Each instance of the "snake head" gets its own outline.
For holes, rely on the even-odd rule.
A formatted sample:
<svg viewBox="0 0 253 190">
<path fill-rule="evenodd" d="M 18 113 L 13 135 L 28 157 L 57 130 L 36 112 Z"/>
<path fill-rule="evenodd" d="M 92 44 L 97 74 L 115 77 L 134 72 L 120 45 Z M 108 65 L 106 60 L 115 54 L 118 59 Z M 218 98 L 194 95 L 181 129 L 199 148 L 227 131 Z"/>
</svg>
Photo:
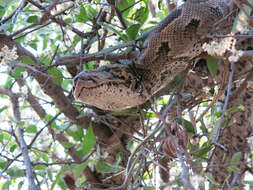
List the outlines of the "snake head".
<svg viewBox="0 0 253 190">
<path fill-rule="evenodd" d="M 94 70 L 86 70 L 79 73 L 74 79 L 74 83 L 73 92 L 75 99 L 80 101 L 85 104 L 97 107 L 104 110 L 110 110 L 117 111 L 131 107 L 133 107 L 145 102 L 145 100 L 140 89 L 140 83 L 133 69 L 132 69 L 127 65 L 116 64 L 114 65 L 110 65 L 104 66 Z"/>
</svg>

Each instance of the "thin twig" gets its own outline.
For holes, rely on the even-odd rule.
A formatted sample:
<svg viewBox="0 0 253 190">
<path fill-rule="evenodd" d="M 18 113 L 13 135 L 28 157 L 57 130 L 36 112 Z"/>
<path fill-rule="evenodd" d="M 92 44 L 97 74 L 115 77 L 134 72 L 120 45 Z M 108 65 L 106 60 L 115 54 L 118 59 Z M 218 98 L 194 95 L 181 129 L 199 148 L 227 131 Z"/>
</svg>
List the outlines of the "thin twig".
<svg viewBox="0 0 253 190">
<path fill-rule="evenodd" d="M 231 189 L 235 186 L 237 179 L 238 181 L 239 176 L 238 173 L 234 172 L 233 171 L 234 176 L 232 181 L 228 188 L 226 189 L 229 190 L 233 190 Z"/>
<path fill-rule="evenodd" d="M 187 172 L 188 174 L 186 166 L 183 159 L 182 153 L 179 147 L 178 151 L 177 156 L 178 154 L 179 161 L 181 165 L 182 170 L 181 175 L 181 177 L 180 175 L 182 181 L 187 189 L 194 190 L 195 190 L 195 189 L 191 183 L 189 182 Z"/>
<path fill-rule="evenodd" d="M 227 93 L 225 101 L 222 112 L 222 114 L 219 121 L 215 134 L 212 140 L 211 139 L 211 143 L 215 143 L 220 133 L 221 128 L 225 115 L 226 110 L 228 105 L 229 98 L 231 90 L 232 80 L 233 80 L 234 68 L 234 62 L 231 62 L 230 68 L 230 72 L 228 84 L 227 89 Z"/>
</svg>

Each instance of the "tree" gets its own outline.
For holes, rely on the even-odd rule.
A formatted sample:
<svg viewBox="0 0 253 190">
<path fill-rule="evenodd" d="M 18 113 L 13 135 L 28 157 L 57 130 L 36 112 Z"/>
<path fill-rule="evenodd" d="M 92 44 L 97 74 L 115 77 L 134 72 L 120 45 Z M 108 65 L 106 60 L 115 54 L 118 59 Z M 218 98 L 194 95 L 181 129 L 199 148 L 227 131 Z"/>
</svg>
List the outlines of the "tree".
<svg viewBox="0 0 253 190">
<path fill-rule="evenodd" d="M 173 89 L 169 86 L 161 90 L 150 101 L 136 108 L 115 112 L 104 111 L 92 106 L 88 106 L 74 100 L 72 93 L 73 79 L 81 70 L 97 68 L 108 63 L 130 62 L 137 58 L 138 52 L 144 48 L 144 41 L 152 27 L 176 6 L 169 1 L 129 0 L 93 0 L 83 1 L 61 0 L 50 1 L 44 0 L 14 0 L 10 1 L 0 1 L 0 49 L 1 71 L 0 96 L 2 103 L 0 110 L 1 119 L 0 136 L 1 151 L 0 156 L 0 188 L 5 189 L 11 188 L 48 189 L 150 189 L 172 187 L 192 189 L 219 188 L 223 189 L 242 188 L 253 183 L 247 178 L 253 175 L 251 142 L 247 142 L 252 135 L 252 67 L 253 44 L 252 35 L 252 1 L 242 0 L 235 0 L 233 5 L 241 10 L 234 23 L 233 32 L 237 31 L 240 25 L 248 28 L 246 32 L 213 36 L 214 41 L 202 47 L 211 55 L 202 56 L 183 80 L 175 80 Z M 227 48 L 227 44 L 231 45 L 232 49 Z M 233 14 L 237 14 L 236 7 Z"/>
</svg>

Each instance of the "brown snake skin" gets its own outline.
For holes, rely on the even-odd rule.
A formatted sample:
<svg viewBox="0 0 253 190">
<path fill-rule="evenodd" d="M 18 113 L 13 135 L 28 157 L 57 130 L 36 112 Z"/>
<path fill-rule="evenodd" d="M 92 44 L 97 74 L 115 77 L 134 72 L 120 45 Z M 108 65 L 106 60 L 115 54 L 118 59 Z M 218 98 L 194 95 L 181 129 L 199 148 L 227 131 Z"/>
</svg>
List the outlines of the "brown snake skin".
<svg viewBox="0 0 253 190">
<path fill-rule="evenodd" d="M 173 11 L 153 29 L 147 40 L 147 49 L 141 54 L 135 69 L 128 65 L 119 64 L 102 67 L 95 70 L 81 72 L 75 77 L 73 90 L 75 99 L 80 101 L 88 105 L 95 106 L 104 110 L 121 110 L 127 108 L 136 106 L 144 103 L 157 92 L 171 82 L 175 76 L 181 73 L 187 69 L 203 51 L 202 44 L 208 40 L 207 35 L 218 28 L 212 26 L 230 12 L 228 3 L 227 5 L 224 0 L 189 0 L 181 6 Z"/>
</svg>

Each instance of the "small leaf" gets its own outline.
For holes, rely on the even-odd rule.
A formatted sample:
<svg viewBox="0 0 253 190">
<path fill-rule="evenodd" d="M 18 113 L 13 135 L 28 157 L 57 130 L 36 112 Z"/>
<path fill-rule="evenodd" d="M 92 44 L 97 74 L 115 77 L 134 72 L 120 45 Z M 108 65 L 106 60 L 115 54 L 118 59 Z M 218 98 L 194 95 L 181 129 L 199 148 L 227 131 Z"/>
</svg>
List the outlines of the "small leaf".
<svg viewBox="0 0 253 190">
<path fill-rule="evenodd" d="M 12 77 L 8 76 L 5 82 L 4 87 L 4 88 L 8 88 L 11 87 L 12 84 L 14 79 Z"/>
<path fill-rule="evenodd" d="M 62 81 L 63 81 L 63 77 L 62 73 L 59 69 L 55 68 L 50 68 L 49 70 L 48 68 L 48 72 L 52 77 L 53 75 L 53 79 L 52 79 L 56 84 L 61 85 Z"/>
<path fill-rule="evenodd" d="M 9 176 L 17 178 L 20 177 L 24 177 L 24 170 L 13 167 L 14 168 L 9 168 L 6 172 Z"/>
<path fill-rule="evenodd" d="M 42 152 L 38 152 L 40 157 L 46 162 L 50 161 L 49 160 L 48 155 L 47 154 Z"/>
<path fill-rule="evenodd" d="M 143 190 L 155 190 L 156 188 L 152 186 L 145 186 Z"/>
<path fill-rule="evenodd" d="M 228 166 L 228 171 L 233 172 L 240 173 L 240 169 L 236 166 L 232 165 L 233 166 Z"/>
<path fill-rule="evenodd" d="M 75 15 L 77 22 L 83 22 L 84 23 L 88 21 L 88 17 L 85 7 L 81 6 L 80 11 L 80 13 Z"/>
<path fill-rule="evenodd" d="M 21 121 L 17 123 L 18 126 L 22 128 L 24 127 L 25 123 L 25 121 Z"/>
<path fill-rule="evenodd" d="M 32 125 L 29 125 L 25 128 L 25 132 L 30 133 L 36 133 L 37 131 L 37 127 L 35 125 L 31 124 Z"/>
<path fill-rule="evenodd" d="M 131 10 L 132 9 L 126 9 L 136 1 L 134 0 L 127 0 L 121 1 L 123 0 L 116 0 L 118 1 L 117 6 L 118 4 L 118 9 L 121 11 L 125 10 L 124 11 L 122 15 L 125 19 L 126 18 Z"/>
<path fill-rule="evenodd" d="M 213 177 L 211 173 L 204 173 L 205 175 L 212 184 L 217 184 L 217 183 Z"/>
<path fill-rule="evenodd" d="M 81 185 L 85 182 L 86 178 L 85 175 L 82 175 L 77 181 L 78 186 L 79 185 Z"/>
<path fill-rule="evenodd" d="M 126 32 L 130 40 L 135 40 L 137 38 L 138 32 L 141 26 L 140 24 L 134 24 L 132 25 L 126 29 Z"/>
<path fill-rule="evenodd" d="M 18 147 L 17 144 L 13 144 L 10 148 L 10 152 L 14 152 L 14 150 Z"/>
<path fill-rule="evenodd" d="M 140 23 L 142 26 L 147 19 L 149 14 L 148 6 L 143 6 L 139 8 L 134 14 L 134 19 Z"/>
<path fill-rule="evenodd" d="M 85 155 L 89 154 L 94 146 L 95 146 L 95 137 L 93 131 L 92 125 L 90 125 L 87 131 L 85 136 L 84 137 L 84 141 L 82 145 L 82 153 Z"/>
<path fill-rule="evenodd" d="M 93 18 L 97 17 L 98 11 L 97 13 L 96 9 L 95 9 L 90 5 L 92 4 L 87 4 L 86 9 L 87 7 L 88 12 L 88 16 L 89 18 Z"/>
<path fill-rule="evenodd" d="M 29 16 L 26 21 L 29 23 L 38 24 L 39 24 L 39 20 L 38 16 L 32 15 L 34 16 Z"/>
<path fill-rule="evenodd" d="M 40 165 L 35 165 L 33 168 L 36 170 L 44 170 L 48 167 L 47 166 L 39 164 Z"/>
<path fill-rule="evenodd" d="M 96 168 L 98 172 L 105 173 L 114 173 L 120 171 L 120 168 L 116 165 L 111 165 L 111 164 L 106 162 L 102 160 L 99 160 L 96 165 Z"/>
<path fill-rule="evenodd" d="M 9 190 L 11 188 L 9 188 L 11 184 L 11 181 L 7 181 L 3 184 L 2 189 L 5 190 Z"/>
<path fill-rule="evenodd" d="M 207 133 L 208 131 L 206 126 L 203 120 L 199 121 L 201 122 L 200 130 L 201 129 L 203 133 Z"/>
<path fill-rule="evenodd" d="M 3 143 L 4 135 L 5 134 L 0 134 L 0 142 Z"/>
<path fill-rule="evenodd" d="M 83 171 L 86 167 L 88 164 L 88 162 L 84 162 L 84 163 L 79 164 L 76 168 L 74 172 L 75 180 L 77 180 L 77 178 L 81 175 Z"/>
<path fill-rule="evenodd" d="M 30 65 L 35 65 L 35 63 L 30 57 L 26 56 L 21 56 L 20 59 L 23 63 Z"/>
<path fill-rule="evenodd" d="M 198 155 L 203 157 L 204 156 L 211 150 L 214 148 L 212 146 L 208 146 L 205 148 L 202 147 L 207 146 L 205 145 L 204 145 L 200 148 L 203 148 L 203 149 L 198 152 Z"/>
<path fill-rule="evenodd" d="M 247 180 L 243 180 L 242 183 L 245 184 L 253 185 L 253 181 Z"/>
<path fill-rule="evenodd" d="M 216 76 L 218 68 L 218 60 L 213 58 L 209 58 L 207 59 L 206 59 L 209 72 L 210 72 L 213 78 Z"/>
<path fill-rule="evenodd" d="M 193 124 L 187 120 L 186 120 L 182 118 L 175 118 L 175 121 L 179 124 L 185 127 L 188 132 L 195 133 L 195 130 Z"/>
<path fill-rule="evenodd" d="M 232 156 L 231 163 L 236 164 L 240 161 L 241 156 L 241 152 L 238 152 L 236 153 Z"/>
<path fill-rule="evenodd" d="M 67 134 L 73 137 L 74 139 L 74 140 L 78 141 L 82 141 L 83 136 L 84 138 L 84 133 L 82 128 L 80 126 L 76 126 L 75 125 L 76 129 L 70 129 L 66 130 Z"/>
<path fill-rule="evenodd" d="M 42 50 L 45 50 L 47 48 L 48 44 L 48 38 L 45 36 L 43 39 L 43 45 Z"/>
<path fill-rule="evenodd" d="M 18 185 L 18 190 L 21 190 L 24 183 L 24 181 L 20 181 Z"/>
<path fill-rule="evenodd" d="M 1 6 L 0 7 L 0 18 L 2 18 L 5 12 L 5 8 Z"/>
<path fill-rule="evenodd" d="M 227 116 L 231 113 L 232 113 L 238 109 L 241 109 L 243 112 L 244 110 L 245 109 L 243 105 L 239 104 L 235 104 L 232 106 L 233 107 L 225 111 L 227 112 L 225 113 Z"/>
<path fill-rule="evenodd" d="M 7 109 L 9 107 L 7 106 L 2 106 L 4 107 L 0 108 L 0 113 Z"/>
<path fill-rule="evenodd" d="M 7 161 L 0 160 L 0 169 L 4 169 L 6 167 L 7 163 Z"/>
<path fill-rule="evenodd" d="M 22 66 L 18 66 L 17 68 L 16 66 L 12 72 L 12 76 L 17 79 L 18 77 L 19 79 L 22 75 L 22 74 L 25 70 L 26 69 Z"/>
<path fill-rule="evenodd" d="M 100 23 L 100 25 L 112 32 L 113 32 L 119 36 L 122 40 L 127 41 L 128 41 L 128 38 L 122 34 L 122 33 L 118 31 L 112 26 L 108 24 L 104 23 Z"/>
<path fill-rule="evenodd" d="M 63 147 L 68 148 L 70 148 L 74 146 L 75 145 L 69 142 L 62 142 L 60 143 Z"/>
</svg>

